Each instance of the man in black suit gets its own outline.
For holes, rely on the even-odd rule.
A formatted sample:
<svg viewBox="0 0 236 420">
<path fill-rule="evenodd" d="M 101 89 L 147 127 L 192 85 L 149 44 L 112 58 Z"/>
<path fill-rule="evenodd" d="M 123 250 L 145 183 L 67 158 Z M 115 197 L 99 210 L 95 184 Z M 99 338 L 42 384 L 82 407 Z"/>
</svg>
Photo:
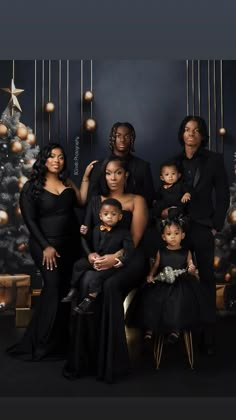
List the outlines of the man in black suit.
<svg viewBox="0 0 236 420">
<path fill-rule="evenodd" d="M 188 235 L 189 246 L 195 254 L 200 280 L 209 298 L 210 315 L 208 321 L 203 330 L 201 337 L 201 347 L 209 355 L 215 354 L 215 342 L 214 332 L 216 308 L 215 283 L 213 266 L 214 250 L 214 235 L 222 229 L 229 204 L 229 189 L 228 182 L 222 155 L 205 149 L 208 139 L 208 130 L 205 122 L 200 116 L 190 116 L 184 118 L 180 125 L 179 130 L 178 137 L 181 144 L 184 148 L 183 153 L 177 157 L 176 161 L 181 170 L 185 184 L 191 188 L 191 199 L 188 203 L 188 211 L 190 218 L 190 223 Z"/>
<path fill-rule="evenodd" d="M 61 302 L 70 302 L 77 293 L 77 286 L 82 276 L 89 271 L 89 283 L 88 294 L 80 304 L 74 308 L 74 311 L 83 314 L 89 314 L 94 312 L 90 308 L 94 306 L 94 300 L 101 291 L 104 280 L 108 278 L 117 270 L 128 264 L 132 257 L 134 252 L 134 246 L 130 231 L 119 223 L 122 218 L 122 206 L 120 202 L 113 198 L 108 198 L 102 201 L 99 214 L 101 221 L 102 222 L 95 226 L 92 232 L 92 239 L 89 231 L 87 235 L 88 239 L 84 240 L 84 245 L 87 257 L 81 258 L 74 263 L 71 284 L 71 289 L 66 297 Z M 99 263 L 96 263 L 96 258 L 104 255 L 117 253 L 117 263 L 112 268 L 100 271 Z"/>
<path fill-rule="evenodd" d="M 132 193 L 142 195 L 146 200 L 149 208 L 151 209 L 155 195 L 152 173 L 151 174 L 150 164 L 144 160 L 133 155 L 131 152 L 134 152 L 134 145 L 136 134 L 133 126 L 127 122 L 116 122 L 112 127 L 109 138 L 109 143 L 111 151 L 109 158 L 112 156 L 118 156 L 123 159 L 127 160 L 129 176 L 127 180 L 125 191 L 128 193 Z M 100 161 L 95 164 L 90 176 L 90 181 L 88 195 L 88 200 L 93 195 L 102 194 L 102 188 L 101 181 L 104 161 Z"/>
</svg>

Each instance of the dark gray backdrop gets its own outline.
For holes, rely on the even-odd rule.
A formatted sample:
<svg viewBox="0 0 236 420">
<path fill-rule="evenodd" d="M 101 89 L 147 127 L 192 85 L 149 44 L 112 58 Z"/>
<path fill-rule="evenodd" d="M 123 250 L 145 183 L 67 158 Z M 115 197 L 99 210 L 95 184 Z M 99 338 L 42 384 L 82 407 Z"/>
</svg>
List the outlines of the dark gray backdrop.
<svg viewBox="0 0 236 420">
<path fill-rule="evenodd" d="M 82 173 L 87 163 L 92 159 L 104 157 L 108 151 L 108 138 L 112 124 L 117 121 L 129 121 L 134 125 L 136 132 L 135 153 L 151 163 L 156 189 L 159 184 L 159 167 L 161 162 L 177 153 L 180 149 L 177 139 L 178 126 L 187 112 L 201 114 L 206 120 L 211 131 L 210 149 L 224 153 L 229 180 L 233 181 L 233 154 L 235 150 L 236 126 L 235 114 L 236 94 L 236 83 L 235 79 L 236 61 L 222 61 L 222 85 L 220 74 L 220 60 L 188 61 L 188 73 L 185 60 L 123 60 L 112 59 L 108 60 L 61 60 L 14 61 L 14 78 L 16 87 L 26 89 L 18 98 L 22 108 L 21 121 L 37 132 L 37 143 L 41 146 L 52 140 L 61 142 L 67 151 L 72 179 L 79 184 Z M 13 60 L 0 60 L 0 87 L 10 86 L 13 68 Z M 83 127 L 84 120 L 92 115 L 97 121 L 97 130 L 92 133 L 86 132 Z M 92 104 L 86 103 L 81 99 L 84 91 L 92 87 L 95 96 Z M 0 113 L 5 109 L 10 95 L 0 90 Z M 42 109 L 50 97 L 55 104 L 55 112 L 49 115 Z M 224 139 L 220 136 L 218 131 L 221 125 L 223 114 L 226 131 Z M 79 154 L 78 171 L 75 167 L 75 154 Z M 80 140 L 76 144 L 75 140 L 78 135 Z M 223 97 L 223 109 L 220 101 Z M 198 64 L 201 68 L 198 75 Z M 197 79 L 200 74 L 200 83 Z"/>
</svg>

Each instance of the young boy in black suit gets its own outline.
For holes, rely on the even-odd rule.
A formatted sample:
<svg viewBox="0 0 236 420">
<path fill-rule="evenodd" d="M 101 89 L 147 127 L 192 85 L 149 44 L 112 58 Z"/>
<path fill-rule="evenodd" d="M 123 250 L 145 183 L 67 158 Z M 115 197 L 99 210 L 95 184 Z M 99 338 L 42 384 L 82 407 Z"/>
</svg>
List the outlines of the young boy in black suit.
<svg viewBox="0 0 236 420">
<path fill-rule="evenodd" d="M 72 287 L 67 296 L 61 301 L 66 302 L 70 302 L 76 294 L 77 290 L 76 286 L 83 275 L 89 270 L 90 274 L 89 291 L 87 296 L 82 301 L 79 305 L 75 306 L 73 310 L 81 314 L 92 314 L 94 311 L 94 306 L 97 295 L 101 292 L 103 281 L 109 277 L 115 270 L 124 266 L 130 261 L 134 250 L 134 247 L 130 232 L 127 228 L 122 227 L 119 222 L 122 220 L 122 207 L 120 202 L 113 198 L 109 198 L 102 201 L 99 214 L 101 221 L 99 224 L 94 227 L 92 238 L 92 249 L 87 258 L 85 257 L 80 259 L 74 264 L 71 285 Z M 117 252 L 121 249 L 121 253 L 117 261 L 113 268 L 101 271 L 96 263 L 97 258 L 106 254 Z"/>
</svg>

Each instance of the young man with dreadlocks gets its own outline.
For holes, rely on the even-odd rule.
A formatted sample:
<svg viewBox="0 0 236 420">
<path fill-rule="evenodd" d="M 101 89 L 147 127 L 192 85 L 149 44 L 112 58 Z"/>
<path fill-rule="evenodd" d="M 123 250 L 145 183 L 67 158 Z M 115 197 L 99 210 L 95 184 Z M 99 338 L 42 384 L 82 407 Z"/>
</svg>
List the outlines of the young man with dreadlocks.
<svg viewBox="0 0 236 420">
<path fill-rule="evenodd" d="M 133 155 L 134 149 L 134 145 L 136 134 L 133 126 L 127 122 L 117 122 L 112 126 L 109 138 L 109 144 L 111 152 L 105 159 L 115 156 L 121 157 L 127 161 L 129 176 L 126 184 L 125 191 L 128 193 L 132 193 L 142 195 L 146 200 L 149 208 L 152 206 L 155 195 L 152 173 L 151 174 L 150 164 L 144 160 Z M 95 164 L 90 177 L 90 182 L 88 194 L 88 200 L 93 195 L 101 194 L 102 190 L 101 183 L 103 161 L 100 161 Z"/>
</svg>

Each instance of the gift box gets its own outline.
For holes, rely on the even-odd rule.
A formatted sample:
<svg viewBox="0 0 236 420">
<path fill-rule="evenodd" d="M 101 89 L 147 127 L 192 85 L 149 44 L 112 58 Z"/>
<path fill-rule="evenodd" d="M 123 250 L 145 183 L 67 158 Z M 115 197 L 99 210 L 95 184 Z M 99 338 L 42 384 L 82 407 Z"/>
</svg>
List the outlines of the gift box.
<svg viewBox="0 0 236 420">
<path fill-rule="evenodd" d="M 217 284 L 216 287 L 216 308 L 219 310 L 225 310 L 225 301 L 224 296 L 225 286 L 227 285 L 223 284 Z"/>
<path fill-rule="evenodd" d="M 0 274 L 0 303 L 5 309 L 26 308 L 31 308 L 31 298 L 30 279 L 30 275 L 24 274 L 16 274 L 12 275 L 8 274 Z"/>
<path fill-rule="evenodd" d="M 15 324 L 17 328 L 23 328 L 27 327 L 30 321 L 32 314 L 32 312 L 30 308 L 29 307 L 27 308 L 16 308 L 16 311 Z"/>
</svg>

